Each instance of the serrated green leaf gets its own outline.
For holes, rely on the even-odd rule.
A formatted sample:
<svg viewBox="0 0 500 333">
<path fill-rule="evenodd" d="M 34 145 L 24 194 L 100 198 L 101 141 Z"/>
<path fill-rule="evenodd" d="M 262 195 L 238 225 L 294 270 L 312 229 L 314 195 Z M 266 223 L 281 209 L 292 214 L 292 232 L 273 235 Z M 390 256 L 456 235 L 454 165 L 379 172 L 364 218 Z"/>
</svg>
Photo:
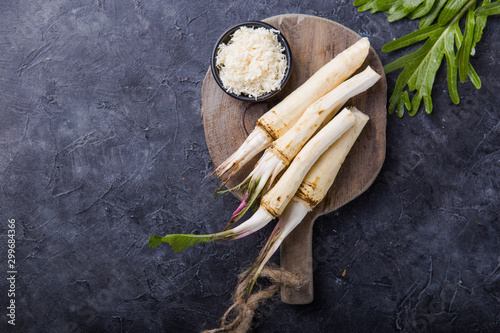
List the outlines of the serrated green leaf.
<svg viewBox="0 0 500 333">
<path fill-rule="evenodd" d="M 417 89 L 421 91 L 423 96 L 429 95 L 433 85 L 435 76 L 437 71 L 440 66 L 442 59 L 444 55 L 444 41 L 447 34 L 443 34 L 441 38 L 435 42 L 431 50 L 422 61 L 415 75 L 409 80 L 408 85 L 411 91 Z"/>
<path fill-rule="evenodd" d="M 402 1 L 397 4 L 398 5 L 393 6 L 393 11 L 390 16 L 389 14 L 388 20 L 389 22 L 393 22 L 403 18 L 407 16 L 417 8 L 424 0 L 402 0 Z"/>
<path fill-rule="evenodd" d="M 404 116 L 405 110 L 405 104 L 403 103 L 399 103 L 397 106 L 397 113 L 398 117 L 402 118 Z M 391 115 L 391 112 L 390 113 Z"/>
<path fill-rule="evenodd" d="M 484 0 L 480 7 L 476 9 L 476 0 L 400 0 L 392 2 L 380 0 L 356 0 L 356 3 L 364 3 L 365 9 L 382 10 L 388 14 L 388 21 L 393 21 L 405 17 L 412 19 L 420 18 L 419 25 L 419 30 L 390 42 L 383 46 L 382 51 L 389 52 L 401 49 L 425 41 L 421 47 L 412 53 L 403 56 L 384 66 L 384 71 L 388 73 L 402 68 L 393 91 L 389 99 L 388 113 L 392 114 L 395 110 L 398 116 L 402 117 L 406 108 L 410 116 L 417 114 L 423 99 L 426 114 L 431 113 L 433 109 L 431 94 L 437 72 L 441 65 L 443 58 L 446 58 L 447 68 L 447 82 L 451 100 L 457 104 L 461 101 L 458 92 L 458 77 L 463 82 L 468 76 L 476 88 L 481 87 L 481 80 L 470 63 L 468 58 L 475 53 L 475 47 L 481 38 L 486 22 L 486 16 L 492 13 L 497 13 L 497 6 L 491 6 L 490 0 Z M 458 23 L 466 15 L 464 34 Z"/>
<path fill-rule="evenodd" d="M 404 104 L 408 110 L 409 109 L 411 108 L 411 104 L 408 92 L 406 90 L 403 94 L 403 100 Z"/>
<path fill-rule="evenodd" d="M 361 12 L 368 10 L 369 10 L 373 13 L 378 12 L 386 12 L 390 10 L 394 5 L 396 3 L 402 0 L 377 0 L 367 1 L 361 0 L 365 2 L 357 9 Z"/>
<path fill-rule="evenodd" d="M 404 92 L 395 90 L 391 96 L 389 100 L 389 105 L 388 110 L 389 114 L 392 114 L 395 110 L 399 118 L 403 117 L 405 112 L 405 105 L 403 101 L 403 97 Z"/>
<path fill-rule="evenodd" d="M 390 113 L 397 109 L 398 116 L 401 117 L 405 106 L 410 116 L 415 115 L 418 111 L 423 98 L 426 112 L 432 112 L 432 108 L 431 93 L 437 71 L 445 54 L 446 40 L 453 41 L 455 33 L 453 27 L 450 26 L 446 28 L 440 28 L 436 30 L 439 34 L 435 33 L 430 35 L 424 45 L 419 49 L 412 53 L 400 58 L 384 67 L 385 71 L 389 72 L 398 68 L 405 67 L 399 76 L 393 93 L 390 99 L 389 110 Z M 411 101 L 411 106 L 408 108 L 407 98 L 403 89 L 406 84 L 410 91 L 416 91 Z M 428 28 L 434 30 L 434 25 Z"/>
<path fill-rule="evenodd" d="M 471 80 L 471 81 L 476 88 L 476 89 L 480 89 L 481 87 L 481 81 L 479 77 L 474 69 L 470 63 L 469 62 L 468 75 Z"/>
<path fill-rule="evenodd" d="M 418 91 L 414 96 L 411 102 L 411 108 L 408 112 L 408 113 L 410 116 L 414 116 L 418 111 L 421 103 L 422 97 L 422 96 Z"/>
<path fill-rule="evenodd" d="M 406 82 L 404 79 L 405 71 L 408 71 L 408 67 L 403 70 L 403 71 L 398 77 L 395 88 L 394 89 L 392 94 L 389 99 L 389 103 L 388 110 L 389 114 L 392 114 L 396 109 L 399 117 L 401 107 L 404 115 L 404 103 L 402 100 L 403 90 L 406 84 Z"/>
<path fill-rule="evenodd" d="M 449 0 L 443 8 L 438 18 L 438 24 L 442 26 L 447 25 L 464 6 L 467 2 L 469 0 Z"/>
<path fill-rule="evenodd" d="M 475 18 L 474 14 L 474 10 L 469 9 L 466 20 L 465 24 L 465 28 L 463 37 L 463 41 L 458 51 L 457 56 L 457 60 L 459 75 L 461 82 L 465 82 L 467 78 L 469 69 L 469 59 L 473 41 L 474 35 Z"/>
<path fill-rule="evenodd" d="M 408 93 L 407 91 L 403 91 L 401 95 L 401 97 L 399 101 L 400 102 L 397 107 L 397 114 L 399 118 L 403 117 L 405 109 L 411 109 L 411 104 Z"/>
<path fill-rule="evenodd" d="M 385 73 L 389 73 L 400 68 L 414 64 L 419 64 L 426 55 L 432 47 L 433 43 L 433 39 L 428 39 L 425 43 L 421 48 L 414 52 L 404 56 L 396 60 L 395 61 L 384 66 Z"/>
<path fill-rule="evenodd" d="M 433 109 L 433 105 L 432 100 L 430 96 L 425 95 L 423 96 L 425 112 L 428 114 L 430 114 L 431 113 Z"/>
<path fill-rule="evenodd" d="M 498 1 L 495 2 L 487 5 L 476 10 L 475 15 L 475 16 L 479 17 L 480 16 L 484 16 L 495 15 L 500 14 L 500 2 Z"/>
<path fill-rule="evenodd" d="M 450 96 L 453 103 L 457 104 L 461 101 L 458 93 L 457 83 L 458 85 L 457 78 L 457 72 L 458 68 L 457 67 L 455 54 L 454 47 L 454 31 L 446 36 L 445 43 L 445 55 L 447 63 L 447 83 Z"/>
<path fill-rule="evenodd" d="M 415 19 L 420 18 L 425 15 L 426 15 L 430 12 L 433 7 L 436 0 L 423 0 L 425 1 L 408 16 L 411 20 Z"/>
<path fill-rule="evenodd" d="M 357 7 L 361 6 L 371 1 L 369 0 L 355 0 L 353 3 L 354 6 Z"/>
<path fill-rule="evenodd" d="M 412 76 L 408 81 L 408 86 L 411 91 L 416 90 L 417 92 L 412 101 L 410 116 L 416 114 L 420 106 L 421 100 L 423 97 L 426 110 L 428 113 L 432 111 L 432 104 L 429 100 L 437 71 L 441 64 L 442 59 L 444 55 L 445 44 L 445 40 L 448 34 L 452 34 L 451 29 L 447 29 L 437 38 L 429 38 L 428 42 L 432 44 L 432 46 L 420 63 Z"/>
<path fill-rule="evenodd" d="M 421 51 L 421 49 L 419 49 L 419 55 L 415 52 L 404 56 L 384 66 L 384 72 L 387 74 L 393 71 L 407 66 L 415 62 L 419 62 L 421 57 L 425 56 L 425 52 Z"/>
<path fill-rule="evenodd" d="M 407 110 L 411 110 L 411 105 L 408 94 L 404 89 L 409 79 L 413 74 L 417 68 L 417 64 L 413 63 L 406 66 L 403 70 L 399 75 L 397 79 L 395 87 L 391 96 L 389 99 L 389 105 L 388 110 L 390 114 L 396 109 L 399 117 L 403 117 L 404 113 L 405 106 Z"/>
<path fill-rule="evenodd" d="M 476 16 L 476 23 L 474 31 L 474 36 L 472 45 L 471 50 L 471 55 L 474 56 L 475 54 L 475 48 L 477 43 L 481 40 L 484 28 L 485 28 L 487 21 L 487 15 L 483 15 L 485 16 Z M 484 0 L 480 6 L 478 7 L 482 8 L 487 5 L 490 4 L 490 0 Z M 475 16 L 477 12 L 477 10 L 476 9 Z"/>
<path fill-rule="evenodd" d="M 419 26 L 420 29 L 424 28 L 433 24 L 435 20 L 438 16 L 442 9 L 444 7 L 448 0 L 439 0 L 434 3 L 433 7 L 429 13 L 420 19 Z"/>
<path fill-rule="evenodd" d="M 455 43 L 457 47 L 458 50 L 461 46 L 463 38 L 463 35 L 460 29 L 459 24 L 457 21 L 453 26 L 455 38 Z"/>
<path fill-rule="evenodd" d="M 382 47 L 382 51 L 388 53 L 386 52 L 391 52 L 398 49 L 406 47 L 413 44 L 424 40 L 434 35 L 438 35 L 442 32 L 440 30 L 446 29 L 436 24 L 416 31 L 397 39 L 386 44 Z"/>
<path fill-rule="evenodd" d="M 395 107 L 393 107 L 392 111 L 389 111 L 390 115 L 394 110 L 394 108 L 397 108 L 397 114 L 400 118 L 404 116 L 405 108 L 410 111 L 411 107 L 411 102 L 409 96 L 408 91 L 403 91 L 399 90 L 400 94 L 391 96 L 391 98 L 394 102 Z"/>
</svg>

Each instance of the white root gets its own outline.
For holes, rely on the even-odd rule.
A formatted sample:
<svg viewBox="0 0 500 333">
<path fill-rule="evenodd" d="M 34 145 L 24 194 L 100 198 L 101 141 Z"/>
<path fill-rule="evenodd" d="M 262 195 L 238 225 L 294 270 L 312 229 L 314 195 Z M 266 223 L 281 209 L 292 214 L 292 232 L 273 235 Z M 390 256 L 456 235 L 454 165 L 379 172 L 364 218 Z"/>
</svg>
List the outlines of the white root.
<svg viewBox="0 0 500 333">
<path fill-rule="evenodd" d="M 345 159 L 365 125 L 370 118 L 355 108 L 350 111 L 355 117 L 355 124 L 328 148 L 313 165 L 305 177 L 295 195 L 286 207 L 267 242 L 261 250 L 257 259 L 247 273 L 250 278 L 246 289 L 247 297 L 250 293 L 257 279 L 267 262 L 277 250 L 283 241 L 316 205 L 323 200 L 334 181 Z"/>
<path fill-rule="evenodd" d="M 355 117 L 348 109 L 344 109 L 324 127 L 302 148 L 288 168 L 283 174 L 279 180 L 262 199 L 260 206 L 264 208 L 271 214 L 276 217 L 280 216 L 289 202 L 296 192 L 310 168 L 327 148 L 355 123 Z"/>
<path fill-rule="evenodd" d="M 235 153 L 234 153 L 214 171 L 218 177 L 222 177 L 226 181 L 244 165 L 255 156 L 270 145 L 272 141 L 280 137 L 291 128 L 309 106 L 351 76 L 363 63 L 369 52 L 370 44 L 367 38 L 362 38 L 354 44 L 339 54 L 321 68 L 304 83 L 273 108 L 267 112 L 258 120 L 255 128 Z"/>
<path fill-rule="evenodd" d="M 367 115 L 363 113 L 356 108 L 351 108 L 351 112 L 355 116 L 356 120 L 355 124 L 324 152 L 308 172 L 298 190 L 295 196 L 300 199 L 312 210 L 317 204 L 323 200 L 333 183 L 346 157 L 362 131 L 369 119 Z"/>
<path fill-rule="evenodd" d="M 290 130 L 272 144 L 269 150 L 273 152 L 277 157 L 281 158 L 284 164 L 288 165 L 289 163 L 312 135 L 320 128 L 322 124 L 330 120 L 349 99 L 365 91 L 374 85 L 380 79 L 380 75 L 368 66 L 364 71 L 347 80 L 310 106 Z"/>
</svg>

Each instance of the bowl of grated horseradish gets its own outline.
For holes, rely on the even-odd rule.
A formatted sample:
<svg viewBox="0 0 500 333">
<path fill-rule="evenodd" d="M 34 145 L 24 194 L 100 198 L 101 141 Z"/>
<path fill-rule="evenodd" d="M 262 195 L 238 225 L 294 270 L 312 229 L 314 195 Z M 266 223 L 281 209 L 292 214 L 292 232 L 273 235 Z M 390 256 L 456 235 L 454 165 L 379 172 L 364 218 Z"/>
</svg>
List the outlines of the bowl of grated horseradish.
<svg viewBox="0 0 500 333">
<path fill-rule="evenodd" d="M 211 61 L 211 71 L 216 82 L 227 94 L 242 101 L 257 102 L 266 100 L 276 95 L 286 84 L 290 76 L 292 61 L 292 57 L 289 45 L 284 36 L 277 29 L 270 25 L 259 21 L 252 21 L 239 24 L 229 29 L 220 37 L 213 50 Z"/>
</svg>

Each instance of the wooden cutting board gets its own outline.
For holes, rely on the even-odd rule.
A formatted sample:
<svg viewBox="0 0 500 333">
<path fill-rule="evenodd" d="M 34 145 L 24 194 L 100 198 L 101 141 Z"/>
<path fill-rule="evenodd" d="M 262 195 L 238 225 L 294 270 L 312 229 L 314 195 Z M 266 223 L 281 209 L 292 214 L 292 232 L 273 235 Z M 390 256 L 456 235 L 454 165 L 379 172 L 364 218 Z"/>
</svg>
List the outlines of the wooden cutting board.
<svg viewBox="0 0 500 333">
<path fill-rule="evenodd" d="M 258 118 L 304 82 L 321 67 L 339 53 L 356 42 L 361 37 L 351 30 L 335 22 L 313 16 L 298 14 L 288 14 L 268 18 L 263 21 L 279 29 L 290 44 L 293 60 L 291 77 L 285 89 L 272 100 L 259 103 L 241 102 L 225 94 L 217 85 L 209 69 L 202 85 L 202 111 L 206 140 L 210 155 L 215 166 L 219 165 L 237 149 L 254 127 Z M 385 158 L 386 137 L 385 139 L 387 90 L 383 67 L 375 51 L 371 49 L 368 57 L 359 71 L 369 65 L 383 76 L 378 83 L 366 92 L 351 99 L 345 106 L 353 105 L 368 115 L 370 119 L 345 161 L 332 187 L 325 198 L 285 240 L 281 247 L 281 267 L 308 279 L 309 283 L 300 289 L 282 288 L 281 295 L 283 302 L 291 304 L 307 304 L 313 300 L 312 258 L 312 226 L 317 217 L 335 210 L 352 200 L 365 191 L 373 182 L 380 170 Z M 231 179 L 227 186 L 232 187 L 240 183 L 252 169 L 259 155 Z M 242 193 L 234 193 L 238 198 L 242 199 Z"/>
</svg>

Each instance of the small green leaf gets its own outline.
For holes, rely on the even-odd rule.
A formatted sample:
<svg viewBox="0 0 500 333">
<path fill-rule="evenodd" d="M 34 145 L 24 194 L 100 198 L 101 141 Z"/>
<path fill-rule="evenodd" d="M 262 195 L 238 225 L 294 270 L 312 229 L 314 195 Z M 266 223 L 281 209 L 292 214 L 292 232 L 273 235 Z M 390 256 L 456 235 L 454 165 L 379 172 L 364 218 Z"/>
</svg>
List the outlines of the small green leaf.
<svg viewBox="0 0 500 333">
<path fill-rule="evenodd" d="M 438 16 L 442 9 L 444 7 L 448 0 L 439 0 L 435 2 L 433 7 L 429 13 L 425 16 L 420 19 L 419 26 L 420 29 L 424 28 L 433 24 L 435 20 Z"/>
<path fill-rule="evenodd" d="M 476 88 L 476 89 L 480 89 L 481 87 L 481 81 L 478 75 L 470 63 L 469 64 L 468 75 L 471 80 L 471 81 Z"/>
<path fill-rule="evenodd" d="M 409 110 L 411 109 L 411 103 L 409 97 L 408 91 L 401 91 L 401 92 L 397 97 L 397 114 L 400 119 L 404 116 L 405 108 Z M 394 110 L 390 113 L 391 114 Z"/>
<path fill-rule="evenodd" d="M 403 100 L 404 104 L 408 110 L 409 109 L 411 108 L 411 103 L 409 97 L 409 95 L 407 91 L 404 91 L 403 96 Z"/>
<path fill-rule="evenodd" d="M 149 241 L 148 242 L 150 247 L 154 248 L 158 246 L 162 241 L 162 237 L 157 235 L 154 235 L 149 237 Z"/>
<path fill-rule="evenodd" d="M 369 10 L 373 13 L 383 11 L 381 12 L 386 12 L 390 10 L 392 6 L 400 0 L 382 0 L 368 1 L 362 0 L 360 1 L 365 2 L 357 9 L 361 12 L 368 10 Z"/>
<path fill-rule="evenodd" d="M 431 113 L 433 109 L 433 105 L 432 100 L 430 96 L 424 95 L 423 97 L 425 110 L 427 114 L 429 114 Z"/>
<path fill-rule="evenodd" d="M 467 2 L 469 0 L 451 0 L 446 3 L 446 4 L 442 10 L 438 18 L 438 24 L 442 26 L 443 26 L 449 23 L 455 16 L 464 6 Z"/>
<path fill-rule="evenodd" d="M 425 40 L 431 36 L 440 34 L 444 28 L 436 24 L 416 31 L 397 39 L 390 42 L 384 45 L 382 49 L 383 52 L 391 52 L 398 49 L 403 48 L 418 42 Z"/>
<path fill-rule="evenodd" d="M 397 114 L 400 118 L 404 116 L 405 109 L 405 105 L 400 99 L 399 102 L 397 106 Z M 407 95 L 407 91 L 406 91 L 402 93 L 404 94 L 405 92 Z"/>
<path fill-rule="evenodd" d="M 419 108 L 421 103 L 422 96 L 418 91 L 414 96 L 411 103 L 411 111 L 410 109 L 408 113 L 410 116 L 414 116 L 417 112 Z"/>
<path fill-rule="evenodd" d="M 404 103 L 402 103 L 402 92 L 398 90 L 394 90 L 390 98 L 389 99 L 388 113 L 391 114 L 396 110 L 398 117 L 402 117 L 404 114 Z"/>
<path fill-rule="evenodd" d="M 458 93 L 457 84 L 457 67 L 455 54 L 454 49 L 454 32 L 447 35 L 445 42 L 445 55 L 447 63 L 447 81 L 450 97 L 453 103 L 457 104 L 461 101 Z"/>
<path fill-rule="evenodd" d="M 162 242 L 170 244 L 174 252 L 178 253 L 183 251 L 188 248 L 199 243 L 209 242 L 221 239 L 221 237 L 215 237 L 212 235 L 205 235 L 183 234 L 171 234 L 163 237 L 157 236 L 159 235 L 154 235 L 149 238 L 149 243 L 150 247 L 156 247 Z"/>
<path fill-rule="evenodd" d="M 416 19 L 428 14 L 431 10 L 436 0 L 424 0 L 424 2 L 408 16 L 411 20 Z"/>
<path fill-rule="evenodd" d="M 429 100 L 437 71 L 439 69 L 443 56 L 444 56 L 445 38 L 448 32 L 448 28 L 439 38 L 428 39 L 428 43 L 432 45 L 432 46 L 418 66 L 415 72 L 408 81 L 408 86 L 410 90 L 416 90 L 417 92 L 412 101 L 411 110 L 408 114 L 412 115 L 416 114 L 420 106 L 421 100 L 423 97 L 426 108 L 426 112 L 432 112 L 432 104 Z"/>
<path fill-rule="evenodd" d="M 407 16 L 419 6 L 424 0 L 403 0 L 393 7 L 393 12 L 390 16 L 389 14 L 388 20 L 389 22 L 393 22 L 403 18 Z"/>
<path fill-rule="evenodd" d="M 455 38 L 455 43 L 457 47 L 458 50 L 461 46 L 463 38 L 463 35 L 460 29 L 459 24 L 457 21 L 453 26 Z"/>
<path fill-rule="evenodd" d="M 404 56 L 396 60 L 395 61 L 384 66 L 385 73 L 389 73 L 397 69 L 413 64 L 417 64 L 422 60 L 432 47 L 432 41 L 429 43 L 429 39 L 421 48 L 414 52 Z"/>
<path fill-rule="evenodd" d="M 486 15 L 484 16 L 476 16 L 476 23 L 474 31 L 474 36 L 472 45 L 471 50 L 471 55 L 474 56 L 475 54 L 475 47 L 477 43 L 481 40 L 484 28 L 485 28 L 487 21 L 487 17 Z M 479 8 L 482 8 L 490 3 L 490 0 L 484 0 Z M 476 9 L 475 16 L 477 12 L 477 10 Z"/>
<path fill-rule="evenodd" d="M 409 100 L 409 97 L 407 92 L 403 90 L 407 83 L 409 79 L 413 74 L 417 66 L 414 64 L 410 64 L 405 67 L 398 77 L 395 87 L 391 96 L 389 100 L 389 105 L 388 110 L 390 114 L 395 110 L 397 110 L 398 117 L 402 117 L 404 114 L 404 107 L 406 106 L 407 110 L 411 110 L 411 104 Z"/>
<path fill-rule="evenodd" d="M 355 0 L 353 4 L 356 7 L 362 6 L 363 5 L 371 1 L 369 0 Z"/>
<path fill-rule="evenodd" d="M 487 5 L 486 5 L 483 7 L 478 8 L 475 12 L 475 16 L 479 17 L 480 16 L 484 16 L 495 15 L 500 14 L 500 2 L 498 1 L 495 2 Z"/>
<path fill-rule="evenodd" d="M 473 42 L 475 21 L 474 12 L 471 8 L 468 12 L 465 24 L 465 29 L 464 34 L 463 41 L 461 45 L 457 54 L 457 60 L 458 64 L 459 76 L 461 82 L 466 82 L 467 76 L 469 69 L 469 58 Z"/>
</svg>

